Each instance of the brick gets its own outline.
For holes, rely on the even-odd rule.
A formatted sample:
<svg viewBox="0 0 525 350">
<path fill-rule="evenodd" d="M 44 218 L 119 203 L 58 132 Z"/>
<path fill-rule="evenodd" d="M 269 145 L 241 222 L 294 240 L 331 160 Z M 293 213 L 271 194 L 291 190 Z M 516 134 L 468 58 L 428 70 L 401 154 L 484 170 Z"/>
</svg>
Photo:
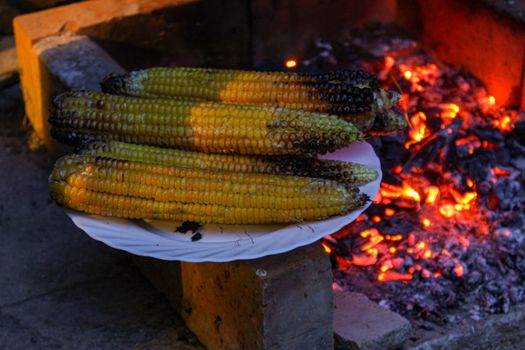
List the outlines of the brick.
<svg viewBox="0 0 525 350">
<path fill-rule="evenodd" d="M 287 253 L 246 261 L 238 261 L 227 263 L 194 263 L 160 262 L 145 258 L 137 258 L 137 263 L 158 289 L 164 292 L 173 305 L 180 310 L 182 316 L 188 326 L 205 346 L 212 349 L 333 349 L 332 318 L 332 277 L 329 259 L 320 245 L 316 243 Z"/>
<path fill-rule="evenodd" d="M 364 294 L 339 291 L 334 291 L 334 317 L 333 322 L 334 332 L 338 339 L 338 350 L 349 350 L 358 348 L 364 350 L 370 350 L 377 349 L 386 350 L 399 348 L 407 338 L 411 330 L 411 326 L 408 320 L 396 313 L 382 307 L 368 299 Z"/>
<path fill-rule="evenodd" d="M 457 66 L 462 66 L 479 78 L 487 86 L 490 93 L 495 97 L 498 104 L 525 107 L 525 98 L 522 98 L 524 65 L 525 59 L 525 25 L 498 13 L 480 2 L 449 0 L 418 0 L 420 24 L 422 31 L 421 36 L 424 44 L 432 50 L 443 60 Z"/>
</svg>

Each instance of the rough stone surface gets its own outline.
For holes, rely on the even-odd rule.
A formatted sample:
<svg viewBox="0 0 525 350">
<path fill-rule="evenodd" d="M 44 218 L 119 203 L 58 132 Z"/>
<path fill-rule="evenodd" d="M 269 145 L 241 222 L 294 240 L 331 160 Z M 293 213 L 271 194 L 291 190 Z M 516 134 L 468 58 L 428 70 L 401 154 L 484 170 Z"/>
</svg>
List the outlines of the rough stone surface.
<svg viewBox="0 0 525 350">
<path fill-rule="evenodd" d="M 249 261 L 239 261 L 228 263 L 193 263 L 157 262 L 142 258 L 137 258 L 138 264 L 157 287 L 164 292 L 175 307 L 180 309 L 181 314 L 188 326 L 209 349 L 333 349 L 332 318 L 332 293 L 331 289 L 332 277 L 329 259 L 318 243 L 286 253 Z M 180 280 L 182 285 L 172 282 Z"/>
<path fill-rule="evenodd" d="M 119 252 L 91 239 L 73 225 L 61 209 L 54 204 L 48 194 L 48 177 L 54 160 L 41 150 L 32 152 L 26 145 L 27 132 L 22 126 L 23 108 L 19 89 L 15 87 L 0 92 L 0 240 L 0 349 L 115 349 L 146 348 L 158 341 L 172 344 L 173 349 L 195 349 L 200 348 L 194 336 L 185 328 L 181 319 L 170 307 L 165 298 L 152 287 L 132 263 L 129 255 Z"/>
<path fill-rule="evenodd" d="M 512 309 L 509 313 L 500 315 L 494 315 L 482 321 L 472 321 L 460 327 L 449 327 L 446 332 L 440 331 L 438 336 L 434 335 L 432 339 L 420 341 L 418 344 L 406 343 L 405 348 L 413 350 L 454 350 L 485 349 L 518 350 L 525 349 L 525 305 L 518 305 Z"/>
<path fill-rule="evenodd" d="M 355 349 L 356 344 L 361 349 L 378 349 L 385 350 L 398 348 L 406 339 L 410 333 L 411 327 L 409 321 L 396 313 L 382 307 L 371 301 L 364 294 L 345 292 L 336 290 L 334 293 L 334 320 L 333 322 L 334 332 L 338 337 L 338 349 L 343 350 Z"/>
<path fill-rule="evenodd" d="M 51 36 L 44 39 L 35 44 L 34 48 L 41 61 L 45 66 L 54 79 L 58 79 L 58 82 L 69 89 L 79 89 L 100 91 L 101 89 L 99 84 L 102 79 L 111 73 L 119 74 L 124 73 L 124 69 L 96 44 L 87 37 L 70 34 L 58 36 Z"/>
</svg>

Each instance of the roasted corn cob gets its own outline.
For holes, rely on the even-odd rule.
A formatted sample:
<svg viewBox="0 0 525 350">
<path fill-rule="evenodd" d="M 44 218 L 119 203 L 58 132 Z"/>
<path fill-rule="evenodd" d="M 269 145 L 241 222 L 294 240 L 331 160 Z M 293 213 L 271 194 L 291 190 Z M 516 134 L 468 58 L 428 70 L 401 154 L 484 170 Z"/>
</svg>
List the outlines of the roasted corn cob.
<svg viewBox="0 0 525 350">
<path fill-rule="evenodd" d="M 94 92 L 67 92 L 56 97 L 54 101 L 56 112 L 49 120 L 54 129 L 53 134 L 58 137 L 80 140 L 98 137 L 128 142 L 171 147 L 214 153 L 259 154 L 309 154 L 330 152 L 349 144 L 360 137 L 360 133 L 353 125 L 334 116 L 280 108 L 236 105 L 211 102 L 145 99 L 110 95 Z"/>
<path fill-rule="evenodd" d="M 131 72 L 127 74 L 109 76 L 101 84 L 104 91 L 112 93 L 143 97 L 171 97 L 182 96 L 238 104 L 251 104 L 282 107 L 337 115 L 351 122 L 363 132 L 382 133 L 387 129 L 407 127 L 396 123 L 380 130 L 374 130 L 374 119 L 383 117 L 400 101 L 400 95 L 392 91 L 385 91 L 378 88 L 377 81 L 373 75 L 359 71 L 345 71 L 320 74 L 273 72 L 263 72 L 217 69 L 176 67 L 178 68 L 153 68 Z M 381 124 L 388 123 L 391 119 L 387 118 Z M 395 111 L 402 117 L 402 113 Z M 398 119 L 404 121 L 404 117 Z"/>
<path fill-rule="evenodd" d="M 222 173 L 193 168 L 169 167 L 129 161 L 122 161 L 86 156 L 67 156 L 58 161 L 50 178 L 52 196 L 59 204 L 89 213 L 129 218 L 168 219 L 180 221 L 195 221 L 203 223 L 242 224 L 277 223 L 298 222 L 321 219 L 346 212 L 361 206 L 368 200 L 367 196 L 359 193 L 355 188 L 347 187 L 334 181 L 303 177 L 260 174 L 237 174 L 226 172 Z"/>
<path fill-rule="evenodd" d="M 340 181 L 346 184 L 359 185 L 373 181 L 377 178 L 378 174 L 375 170 L 359 164 L 332 160 L 321 160 L 311 157 L 272 156 L 254 156 L 210 154 L 173 149 L 169 149 L 124 143 L 115 141 L 107 142 L 92 142 L 80 154 L 163 165 L 188 167 L 220 171 L 258 173 L 306 176 L 312 176 Z"/>
</svg>

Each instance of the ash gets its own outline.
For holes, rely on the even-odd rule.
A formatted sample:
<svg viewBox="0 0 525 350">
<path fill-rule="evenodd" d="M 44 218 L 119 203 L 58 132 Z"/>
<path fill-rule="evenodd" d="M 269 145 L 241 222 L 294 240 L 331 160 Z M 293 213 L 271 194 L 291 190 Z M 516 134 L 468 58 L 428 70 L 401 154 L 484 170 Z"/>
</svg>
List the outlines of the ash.
<svg viewBox="0 0 525 350">
<path fill-rule="evenodd" d="M 376 73 L 383 87 L 401 91 L 410 126 L 406 132 L 368 139 L 381 159 L 384 174 L 380 192 L 371 207 L 353 223 L 335 234 L 324 239 L 323 244 L 331 256 L 336 283 L 344 289 L 363 293 L 380 304 L 404 315 L 423 328 L 471 319 L 478 320 L 489 314 L 508 312 L 510 307 L 525 300 L 525 113 L 500 107 L 479 81 L 467 73 L 440 62 L 421 49 L 420 44 L 385 25 L 355 32 L 338 42 L 319 41 L 313 44 L 311 56 L 301 62 L 305 71 L 320 71 L 338 69 L 364 69 Z"/>
</svg>

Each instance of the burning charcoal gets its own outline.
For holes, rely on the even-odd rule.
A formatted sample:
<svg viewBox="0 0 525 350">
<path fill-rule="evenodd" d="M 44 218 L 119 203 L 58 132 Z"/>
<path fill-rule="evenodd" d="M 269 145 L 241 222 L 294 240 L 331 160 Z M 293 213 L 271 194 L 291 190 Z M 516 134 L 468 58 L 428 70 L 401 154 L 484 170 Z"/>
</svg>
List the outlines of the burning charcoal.
<svg viewBox="0 0 525 350">
<path fill-rule="evenodd" d="M 471 271 L 473 272 L 469 273 L 466 280 L 469 285 L 477 285 L 482 282 L 483 277 L 481 273 L 477 271 Z"/>
<path fill-rule="evenodd" d="M 427 138 L 422 148 L 412 155 L 403 167 L 403 173 L 409 173 L 413 167 L 421 167 L 434 161 L 437 157 L 443 147 L 454 139 L 462 122 L 460 118 L 451 123 L 444 129 Z"/>
<path fill-rule="evenodd" d="M 512 159 L 512 162 L 513 166 L 522 171 L 524 171 L 525 169 L 525 157 L 516 157 Z"/>
<path fill-rule="evenodd" d="M 523 203 L 525 196 L 525 190 L 523 186 L 517 181 L 507 179 L 503 179 L 495 184 L 493 193 L 494 193 L 498 200 L 499 208 L 507 211 L 519 209 L 521 203 Z"/>
<path fill-rule="evenodd" d="M 311 68 L 317 69 L 328 63 L 325 58 L 333 58 L 332 62 L 358 68 L 365 67 L 379 75 L 382 85 L 391 89 L 401 88 L 404 93 L 403 105 L 412 124 L 409 130 L 384 137 L 373 137 L 368 140 L 380 158 L 384 175 L 379 202 L 368 209 L 365 216 L 334 235 L 336 240 L 328 242 L 336 280 L 347 289 L 364 293 L 373 300 L 387 302 L 390 308 L 414 320 L 424 318 L 423 324 L 440 324 L 452 319 L 450 310 L 456 308 L 458 322 L 467 314 L 473 319 L 481 320 L 488 313 L 507 312 L 511 305 L 525 300 L 525 115 L 494 104 L 494 100 L 477 79 L 444 64 L 437 63 L 424 52 L 397 50 L 404 39 L 392 40 L 397 35 L 379 26 L 371 29 L 354 32 L 346 44 L 331 43 L 330 48 L 318 46 Z M 362 236 L 363 231 L 374 231 L 378 233 Z"/>
<path fill-rule="evenodd" d="M 435 116 L 430 116 L 432 117 L 428 117 L 427 121 L 427 125 L 430 129 L 432 133 L 439 131 L 444 123 L 443 119 L 439 117 Z M 426 112 L 427 116 L 431 114 Z"/>
<path fill-rule="evenodd" d="M 519 288 L 515 286 L 511 286 L 509 292 L 511 302 L 514 304 L 520 303 L 524 301 L 525 299 L 525 290 L 524 292 L 523 288 Z"/>
<path fill-rule="evenodd" d="M 469 83 L 460 75 L 456 75 L 453 80 L 454 80 L 454 82 L 458 88 L 459 89 L 464 92 L 468 92 L 470 89 L 471 88 Z"/>
<path fill-rule="evenodd" d="M 517 122 L 514 126 L 513 133 L 515 137 L 516 140 L 520 140 L 523 145 L 525 146 L 525 117 L 523 114 L 519 117 L 524 120 Z"/>
</svg>

